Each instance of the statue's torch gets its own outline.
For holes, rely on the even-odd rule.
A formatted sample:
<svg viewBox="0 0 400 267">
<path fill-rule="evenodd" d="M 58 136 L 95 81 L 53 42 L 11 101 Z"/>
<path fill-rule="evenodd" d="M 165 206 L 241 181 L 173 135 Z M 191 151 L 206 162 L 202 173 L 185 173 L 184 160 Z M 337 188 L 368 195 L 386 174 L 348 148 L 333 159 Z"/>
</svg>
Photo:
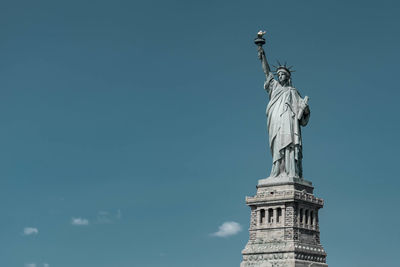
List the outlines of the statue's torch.
<svg viewBox="0 0 400 267">
<path fill-rule="evenodd" d="M 266 42 L 266 41 L 263 37 L 266 33 L 267 32 L 263 31 L 260 30 L 257 34 L 257 36 L 254 41 L 254 42 L 260 49 Z"/>
</svg>

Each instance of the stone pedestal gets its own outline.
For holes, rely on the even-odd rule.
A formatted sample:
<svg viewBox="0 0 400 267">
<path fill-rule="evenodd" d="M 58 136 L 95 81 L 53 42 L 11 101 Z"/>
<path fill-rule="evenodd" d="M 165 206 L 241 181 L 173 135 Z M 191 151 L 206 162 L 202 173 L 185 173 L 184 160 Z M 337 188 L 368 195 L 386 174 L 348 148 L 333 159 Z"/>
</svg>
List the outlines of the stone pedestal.
<svg viewBox="0 0 400 267">
<path fill-rule="evenodd" d="M 314 196 L 312 183 L 304 179 L 287 177 L 277 177 L 259 180 L 257 187 L 257 194 L 253 197 L 246 197 L 246 203 L 251 209 L 250 230 L 250 238 L 243 251 L 242 250 L 243 259 L 240 267 L 327 267 L 326 260 L 326 253 L 320 243 L 320 234 L 319 230 L 318 213 L 319 209 L 323 207 L 323 200 Z"/>
</svg>

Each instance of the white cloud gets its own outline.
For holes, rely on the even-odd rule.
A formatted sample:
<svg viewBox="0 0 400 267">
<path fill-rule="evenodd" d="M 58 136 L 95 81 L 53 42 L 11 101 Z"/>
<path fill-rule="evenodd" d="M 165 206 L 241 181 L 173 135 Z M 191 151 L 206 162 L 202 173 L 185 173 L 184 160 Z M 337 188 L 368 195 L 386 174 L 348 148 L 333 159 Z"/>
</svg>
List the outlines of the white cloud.
<svg viewBox="0 0 400 267">
<path fill-rule="evenodd" d="M 26 235 L 35 235 L 39 233 L 38 229 L 33 227 L 25 227 L 23 231 L 23 234 Z"/>
<path fill-rule="evenodd" d="M 44 262 L 43 267 L 49 267 L 51 266 L 47 263 L 45 263 Z"/>
<path fill-rule="evenodd" d="M 34 263 L 29 263 L 25 264 L 25 267 L 36 267 L 36 264 Z"/>
<path fill-rule="evenodd" d="M 212 234 L 212 236 L 221 237 L 226 237 L 234 235 L 240 232 L 242 229 L 241 225 L 239 223 L 231 221 L 227 221 L 229 222 L 225 222 L 220 226 L 218 231 Z"/>
<path fill-rule="evenodd" d="M 72 218 L 71 223 L 73 225 L 80 226 L 84 226 L 89 225 L 89 223 L 88 219 L 80 218 Z"/>
</svg>

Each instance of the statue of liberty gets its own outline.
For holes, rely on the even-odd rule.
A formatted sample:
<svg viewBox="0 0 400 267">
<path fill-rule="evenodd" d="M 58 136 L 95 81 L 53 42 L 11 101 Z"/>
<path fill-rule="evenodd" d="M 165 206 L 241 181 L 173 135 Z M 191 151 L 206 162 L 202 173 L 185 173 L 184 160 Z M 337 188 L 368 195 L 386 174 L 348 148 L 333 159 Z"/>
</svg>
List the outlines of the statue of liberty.
<svg viewBox="0 0 400 267">
<path fill-rule="evenodd" d="M 269 65 L 262 45 L 266 43 L 263 37 L 265 32 L 260 31 L 255 41 L 258 46 L 258 56 L 261 61 L 264 72 L 266 76 L 264 87 L 269 95 L 269 102 L 266 109 L 269 138 L 269 143 L 273 162 L 270 177 L 278 177 L 282 176 L 302 178 L 302 145 L 301 130 L 300 126 L 306 126 L 310 116 L 310 110 L 308 104 L 308 97 L 302 98 L 296 88 L 293 87 L 291 77 L 292 72 L 291 67 L 287 67 L 286 64 L 282 65 L 278 62 L 276 69 L 277 80 L 275 80 Z"/>
</svg>

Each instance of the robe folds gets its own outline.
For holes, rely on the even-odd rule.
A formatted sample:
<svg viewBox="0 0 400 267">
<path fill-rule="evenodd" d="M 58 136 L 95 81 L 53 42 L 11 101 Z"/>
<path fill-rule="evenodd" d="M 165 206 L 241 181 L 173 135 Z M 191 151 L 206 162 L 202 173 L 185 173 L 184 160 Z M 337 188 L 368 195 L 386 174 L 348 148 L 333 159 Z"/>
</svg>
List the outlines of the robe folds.
<svg viewBox="0 0 400 267">
<path fill-rule="evenodd" d="M 266 110 L 267 118 L 267 124 L 269 136 L 269 141 L 273 162 L 271 173 L 271 177 L 275 177 L 279 175 L 285 174 L 291 177 L 302 177 L 302 142 L 300 126 L 306 126 L 308 122 L 310 114 L 308 106 L 297 90 L 291 86 L 283 86 L 278 82 L 274 78 L 270 72 L 263 87 L 269 94 L 270 99 Z M 307 108 L 307 112 L 302 112 Z"/>
</svg>

